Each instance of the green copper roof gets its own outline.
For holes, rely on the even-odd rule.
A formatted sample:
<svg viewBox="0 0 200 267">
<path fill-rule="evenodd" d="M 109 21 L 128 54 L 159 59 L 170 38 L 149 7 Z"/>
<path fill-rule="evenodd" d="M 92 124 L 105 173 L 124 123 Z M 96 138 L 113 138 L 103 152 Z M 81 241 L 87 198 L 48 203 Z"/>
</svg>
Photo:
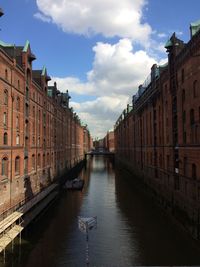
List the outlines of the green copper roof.
<svg viewBox="0 0 200 267">
<path fill-rule="evenodd" d="M 23 49 L 23 52 L 27 52 L 29 45 L 30 47 L 30 42 L 27 40 L 25 45 Z"/>
<path fill-rule="evenodd" d="M 9 44 L 4 42 L 0 40 L 0 45 L 4 47 L 13 47 L 14 45 L 13 44 Z"/>
<path fill-rule="evenodd" d="M 190 24 L 191 36 L 194 36 L 200 29 L 200 20 L 199 20 L 195 22 Z"/>
<path fill-rule="evenodd" d="M 166 48 L 168 48 L 172 46 L 172 43 L 170 39 L 166 42 L 165 47 Z"/>
<path fill-rule="evenodd" d="M 41 75 L 43 76 L 46 75 L 46 68 L 47 67 L 43 66 L 42 73 Z"/>
</svg>

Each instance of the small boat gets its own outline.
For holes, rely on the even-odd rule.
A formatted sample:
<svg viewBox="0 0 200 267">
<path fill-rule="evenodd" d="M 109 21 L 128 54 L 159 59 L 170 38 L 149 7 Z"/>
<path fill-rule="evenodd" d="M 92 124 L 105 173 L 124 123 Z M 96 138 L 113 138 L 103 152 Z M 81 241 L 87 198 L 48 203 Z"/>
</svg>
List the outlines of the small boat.
<svg viewBox="0 0 200 267">
<path fill-rule="evenodd" d="M 84 180 L 80 178 L 76 178 L 72 180 L 68 180 L 65 184 L 65 188 L 67 189 L 76 190 L 82 190 L 82 189 L 84 185 Z"/>
</svg>

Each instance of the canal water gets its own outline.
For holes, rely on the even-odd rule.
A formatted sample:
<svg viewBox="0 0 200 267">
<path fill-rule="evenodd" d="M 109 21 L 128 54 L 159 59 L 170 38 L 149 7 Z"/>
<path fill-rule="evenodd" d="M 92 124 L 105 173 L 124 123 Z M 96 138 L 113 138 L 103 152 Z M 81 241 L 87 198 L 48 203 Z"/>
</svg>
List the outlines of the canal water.
<svg viewBox="0 0 200 267">
<path fill-rule="evenodd" d="M 86 238 L 85 234 L 78 229 L 78 216 L 88 217 L 91 216 L 97 216 L 97 228 L 89 231 L 89 252 L 90 266 L 116 266 L 155 265 L 159 266 L 174 265 L 200 265 L 200 252 L 189 237 L 180 231 L 171 222 L 149 197 L 145 195 L 134 181 L 134 177 L 120 168 L 115 166 L 109 157 L 96 156 L 87 161 L 87 166 L 80 174 L 86 182 L 82 192 L 78 191 L 71 192 L 67 191 L 63 191 L 61 195 L 44 214 L 39 217 L 37 221 L 24 231 L 22 238 L 22 246 L 15 246 L 14 257 L 8 252 L 6 255 L 6 263 L 0 266 L 45 267 L 85 266 Z"/>
</svg>

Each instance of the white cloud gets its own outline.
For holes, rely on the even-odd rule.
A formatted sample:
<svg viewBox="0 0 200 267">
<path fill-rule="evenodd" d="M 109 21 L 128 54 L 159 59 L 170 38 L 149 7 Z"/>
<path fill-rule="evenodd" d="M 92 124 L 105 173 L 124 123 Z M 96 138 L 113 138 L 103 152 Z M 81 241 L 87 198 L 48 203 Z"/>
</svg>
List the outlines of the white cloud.
<svg viewBox="0 0 200 267">
<path fill-rule="evenodd" d="M 121 1 L 111 0 L 56 0 L 36 0 L 38 8 L 40 12 L 36 17 L 39 18 L 50 17 L 53 23 L 57 24 L 65 32 L 74 33 L 84 35 L 102 34 L 106 37 L 111 37 L 116 36 L 124 38 L 130 38 L 137 42 L 146 43 L 148 40 L 152 30 L 149 24 L 142 22 L 142 12 L 143 8 L 146 3 L 146 0 L 125 0 Z"/>
<path fill-rule="evenodd" d="M 166 38 L 167 36 L 167 34 L 165 33 L 158 33 L 158 37 L 161 38 Z"/>
<path fill-rule="evenodd" d="M 34 16 L 35 18 L 43 21 L 44 22 L 49 22 L 47 23 L 51 22 L 51 19 L 50 18 L 46 16 L 41 13 L 38 12 L 34 14 Z"/>
<path fill-rule="evenodd" d="M 92 95 L 96 97 L 96 99 L 92 101 L 87 101 L 82 103 L 72 102 L 71 104 L 78 113 L 83 121 L 87 123 L 93 136 L 98 136 L 103 137 L 108 129 L 110 129 L 114 124 L 116 120 L 126 106 L 131 97 L 137 90 L 139 84 L 143 83 L 150 71 L 151 66 L 155 63 L 155 60 L 142 50 L 138 51 L 134 51 L 131 40 L 127 39 L 121 39 L 119 42 L 113 45 L 106 43 L 99 42 L 93 49 L 95 53 L 92 70 L 87 73 L 87 80 L 85 83 L 80 81 L 78 78 L 71 77 L 61 78 L 52 78 L 52 82 L 56 81 L 59 89 L 64 91 L 69 90 L 69 92 L 81 95 Z"/>
</svg>

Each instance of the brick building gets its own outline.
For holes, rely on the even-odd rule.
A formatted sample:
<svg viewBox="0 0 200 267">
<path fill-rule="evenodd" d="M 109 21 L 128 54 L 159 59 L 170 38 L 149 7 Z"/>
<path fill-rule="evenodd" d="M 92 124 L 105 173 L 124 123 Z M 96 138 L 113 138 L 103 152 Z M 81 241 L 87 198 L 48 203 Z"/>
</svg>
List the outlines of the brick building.
<svg viewBox="0 0 200 267">
<path fill-rule="evenodd" d="M 0 42 L 0 196 L 0 212 L 14 205 L 20 201 L 25 199 L 29 199 L 37 193 L 44 189 L 61 175 L 81 161 L 84 157 L 84 153 L 90 150 L 91 138 L 88 129 L 82 125 L 78 117 L 69 106 L 69 101 L 70 97 L 68 93 L 61 93 L 57 88 L 56 82 L 53 86 L 48 86 L 48 82 L 50 78 L 45 67 L 41 70 L 32 70 L 32 63 L 36 58 L 32 52 L 28 40 L 24 46 L 18 46 L 7 44 Z"/>
<path fill-rule="evenodd" d="M 108 131 L 105 137 L 104 138 L 104 149 L 109 152 L 114 152 L 115 148 L 114 143 L 114 131 Z"/>
<path fill-rule="evenodd" d="M 190 28 L 191 32 L 191 38 L 188 43 L 184 43 L 173 34 L 165 46 L 168 54 L 168 63 L 162 66 L 153 65 L 149 77 L 145 80 L 144 84 L 139 86 L 137 94 L 133 96 L 132 106 L 127 106 L 115 124 L 115 141 L 116 157 L 123 162 L 143 179 L 145 183 L 149 185 L 161 204 L 168 210 L 192 233 L 193 237 L 200 239 L 200 22 L 191 24 Z"/>
</svg>

